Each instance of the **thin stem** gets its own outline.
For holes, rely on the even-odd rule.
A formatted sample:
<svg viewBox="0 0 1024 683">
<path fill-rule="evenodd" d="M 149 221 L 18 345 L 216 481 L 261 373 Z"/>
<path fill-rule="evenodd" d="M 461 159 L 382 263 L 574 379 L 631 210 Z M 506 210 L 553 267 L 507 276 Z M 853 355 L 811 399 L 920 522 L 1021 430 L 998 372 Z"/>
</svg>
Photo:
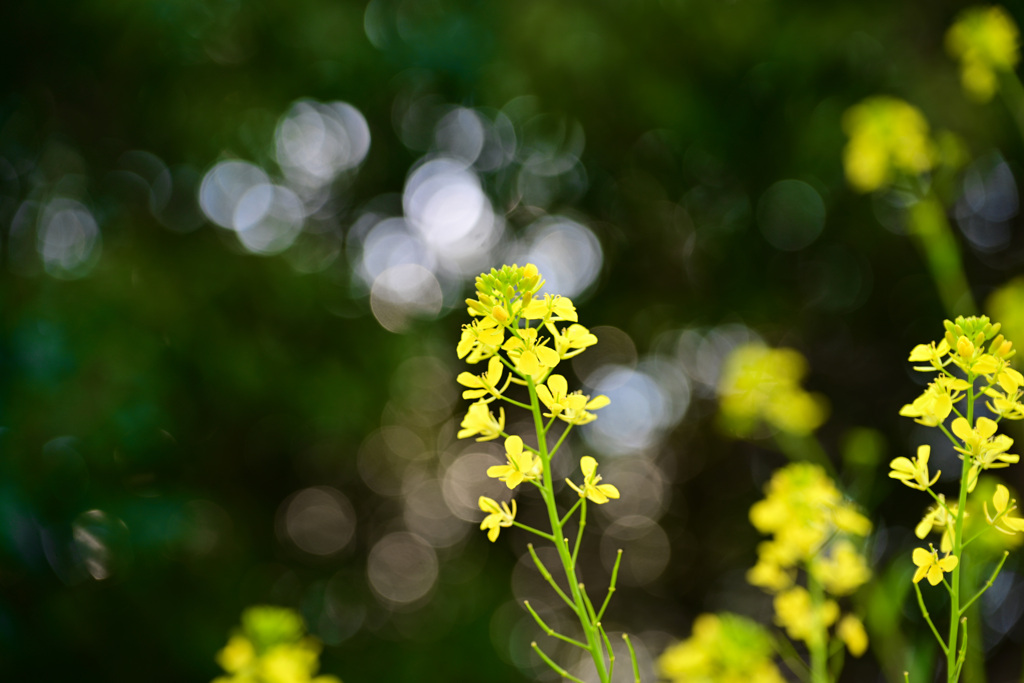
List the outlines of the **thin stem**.
<svg viewBox="0 0 1024 683">
<path fill-rule="evenodd" d="M 588 601 L 581 589 L 576 576 L 574 563 L 564 536 L 561 521 L 555 503 L 550 459 L 536 388 L 531 378 L 527 378 L 527 385 L 536 432 L 538 436 L 538 448 L 543 467 L 543 484 L 546 491 L 545 500 L 555 546 L 564 569 L 571 593 L 575 611 L 578 617 L 600 681 L 605 683 L 609 681 L 602 644 L 592 617 L 593 608 L 588 609 Z"/>
<path fill-rule="evenodd" d="M 575 612 L 579 614 L 577 606 L 561 589 L 554 580 L 552 575 L 543 564 L 537 555 L 532 544 L 528 544 L 528 549 L 540 573 L 567 605 Z"/>
<path fill-rule="evenodd" d="M 586 512 L 587 510 L 585 498 L 580 498 L 582 504 L 576 542 L 571 556 L 573 569 L 575 567 L 583 535 L 584 529 L 586 525 Z"/>
<path fill-rule="evenodd" d="M 585 499 L 581 497 L 560 520 L 560 525 L 564 527 L 564 526 L 571 517 L 572 515 Z"/>
<path fill-rule="evenodd" d="M 523 529 L 536 535 L 546 539 L 553 542 L 555 538 L 550 534 L 534 528 L 519 522 L 515 520 L 511 521 L 515 526 Z"/>
<path fill-rule="evenodd" d="M 540 626 L 546 635 L 557 638 L 561 640 L 584 650 L 588 650 L 587 645 L 555 631 L 547 625 L 532 607 L 528 601 L 524 601 L 524 605 Z"/>
<path fill-rule="evenodd" d="M 964 615 L 969 607 L 977 600 L 992 586 L 1008 556 L 1008 551 L 1004 551 L 1004 554 L 986 584 L 968 601 L 960 608 L 960 616 Z"/>
<path fill-rule="evenodd" d="M 551 450 L 550 449 L 549 457 L 553 457 L 557 452 L 561 446 L 563 442 L 569 433 L 573 426 L 573 423 L 568 423 L 566 428 L 561 435 Z"/>
<path fill-rule="evenodd" d="M 582 680 L 574 676 L 553 661 L 539 648 L 538 644 L 534 641 L 531 646 L 548 666 L 554 670 L 557 674 L 574 682 L 575 683 L 585 683 Z"/>
<path fill-rule="evenodd" d="M 960 579 L 962 564 L 964 520 L 970 467 L 970 459 L 966 454 L 963 460 L 957 513 L 954 530 L 952 553 L 959 559 L 951 574 L 950 587 L 950 622 L 946 653 L 947 663 L 947 683 L 953 683 L 958 680 L 961 662 L 958 666 L 956 648 L 959 638 L 959 629 L 962 615 L 960 601 Z M 968 373 L 967 381 L 969 385 L 967 392 L 967 421 L 973 425 L 974 404 L 976 399 L 973 374 Z"/>
<path fill-rule="evenodd" d="M 612 596 L 616 589 L 617 576 L 623 553 L 623 549 L 619 549 L 617 555 L 612 572 L 609 588 L 605 599 L 597 615 L 597 619 L 600 621 L 611 600 Z"/>
<path fill-rule="evenodd" d="M 811 662 L 811 683 L 828 683 L 827 660 L 827 646 L 828 642 L 827 629 L 822 619 L 822 615 L 824 599 L 824 590 L 822 585 L 814 576 L 812 572 L 808 572 L 808 586 L 812 602 L 812 609 L 814 613 L 812 626 L 813 632 L 813 641 L 809 643 Z"/>
<path fill-rule="evenodd" d="M 626 644 L 630 655 L 634 677 L 634 683 L 641 683 L 641 679 L 639 671 L 639 668 L 634 648 L 627 633 L 623 633 L 622 637 Z"/>
<path fill-rule="evenodd" d="M 919 584 L 915 581 L 914 586 L 917 596 L 920 609 L 937 640 L 941 649 L 944 654 L 948 653 L 948 648 L 946 644 L 932 620 L 924 603 L 922 594 L 920 590 Z"/>
<path fill-rule="evenodd" d="M 602 625 L 598 622 L 597 624 L 598 630 L 605 645 L 609 660 L 608 674 L 610 680 L 614 672 L 615 655 L 607 634 Z"/>
</svg>

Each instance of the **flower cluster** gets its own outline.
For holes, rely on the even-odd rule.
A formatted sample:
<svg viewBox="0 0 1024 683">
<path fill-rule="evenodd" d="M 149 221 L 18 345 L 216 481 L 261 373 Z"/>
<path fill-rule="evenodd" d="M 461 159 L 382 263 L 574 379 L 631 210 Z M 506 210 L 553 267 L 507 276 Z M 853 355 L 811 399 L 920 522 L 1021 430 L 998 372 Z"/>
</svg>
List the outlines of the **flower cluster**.
<svg viewBox="0 0 1024 683">
<path fill-rule="evenodd" d="M 773 650 L 771 636 L 757 623 L 738 615 L 724 613 L 700 615 L 695 621 L 691 638 L 669 647 L 658 659 L 659 674 L 673 683 L 781 683 L 785 680 L 772 660 Z"/>
<path fill-rule="evenodd" d="M 891 185 L 900 176 L 916 177 L 931 170 L 935 166 L 938 156 L 936 146 L 929 134 L 928 122 L 920 111 L 903 100 L 886 96 L 872 96 L 847 110 L 842 121 L 843 127 L 849 138 L 843 157 L 846 176 L 851 186 L 859 192 L 871 192 Z"/>
<path fill-rule="evenodd" d="M 619 550 L 605 601 L 596 610 L 580 579 L 577 566 L 589 502 L 601 505 L 621 496 L 616 486 L 602 481 L 595 458 L 586 455 L 580 459 L 581 483 L 565 480 L 578 497 L 566 513 L 557 507 L 551 463 L 572 428 L 596 420 L 594 412 L 610 404 L 607 396 L 590 396 L 569 389 L 568 379 L 555 371 L 562 361 L 575 357 L 597 342 L 597 337 L 579 322 L 574 304 L 566 297 L 538 294 L 544 282 L 534 264 L 521 267 L 514 265 L 492 270 L 476 278 L 476 298 L 466 300 L 473 322 L 463 327 L 456 355 L 471 364 L 486 362 L 487 368 L 481 375 L 463 371 L 456 379 L 464 387 L 463 398 L 474 400 L 462 421 L 459 438 L 475 437 L 480 441 L 504 438 L 505 462 L 488 468 L 487 475 L 504 483 L 510 491 L 528 483 L 537 489 L 546 508 L 549 531 L 531 527 L 516 520 L 517 505 L 480 495 L 478 505 L 486 515 L 479 526 L 495 542 L 502 528 L 516 526 L 553 544 L 569 588 L 564 591 L 530 544 L 530 554 L 540 573 L 563 602 L 578 616 L 583 639 L 568 637 L 550 628 L 527 601 L 523 604 L 546 634 L 590 653 L 600 683 L 610 683 L 615 658 L 601 620 L 613 592 L 622 554 Z M 504 403 L 530 412 L 535 432 L 535 447 L 518 435 L 506 433 Z M 555 662 L 534 642 L 530 647 L 561 677 L 579 681 Z M 570 544 L 566 528 L 576 514 L 575 543 Z M 638 664 L 628 636 L 623 635 L 636 672 Z M 551 445 L 549 436 L 557 424 L 561 432 Z M 496 415 L 491 405 L 500 402 Z"/>
<path fill-rule="evenodd" d="M 777 621 L 793 639 L 805 641 L 809 647 L 823 646 L 828 628 L 839 621 L 836 632 L 855 656 L 862 654 L 868 644 L 863 626 L 855 616 L 847 615 L 839 622 L 840 608 L 834 599 L 850 594 L 870 579 L 871 572 L 854 539 L 866 536 L 871 530 L 871 522 L 845 499 L 821 466 L 808 463 L 795 463 L 776 471 L 766 488 L 766 497 L 750 509 L 750 520 L 758 530 L 773 537 L 758 546 L 758 563 L 747 573 L 749 582 L 775 594 L 774 604 Z M 799 570 L 804 570 L 811 591 L 797 583 Z"/>
<path fill-rule="evenodd" d="M 773 349 L 760 344 L 747 344 L 736 348 L 725 361 L 718 387 L 722 417 L 729 427 L 742 434 L 750 433 L 761 419 L 773 428 L 790 434 L 805 435 L 812 432 L 823 423 L 827 416 L 827 405 L 823 397 L 805 391 L 799 384 L 807 372 L 807 363 L 802 355 L 791 349 Z"/>
<path fill-rule="evenodd" d="M 217 655 L 217 663 L 229 674 L 215 679 L 213 683 L 341 683 L 337 677 L 327 675 L 315 676 L 319 667 L 320 641 L 305 635 L 305 625 L 297 613 L 287 608 L 268 606 L 254 606 L 243 611 L 241 629 L 230 636 L 228 643 Z"/>
<path fill-rule="evenodd" d="M 946 34 L 946 46 L 949 53 L 960 62 L 962 85 L 969 95 L 980 102 L 989 101 L 998 88 L 998 72 L 1008 72 L 1013 70 L 1019 61 L 1019 31 L 1013 20 L 1001 6 L 975 7 L 964 10 Z"/>
<path fill-rule="evenodd" d="M 957 502 L 947 501 L 945 495 L 932 491 L 941 473 L 932 473 L 929 466 L 930 446 L 921 445 L 915 458 L 898 457 L 891 461 L 889 476 L 911 488 L 929 493 L 935 499 L 914 531 L 921 540 L 934 532 L 940 533 L 939 548 L 915 548 L 912 559 L 917 568 L 914 578 L 916 584 L 926 577 L 931 585 L 941 584 L 945 573 L 952 573 L 959 563 L 966 509 L 962 511 L 967 495 L 975 491 L 981 472 L 1004 468 L 1019 461 L 1019 456 L 1009 452 L 1014 440 L 998 431 L 1000 421 L 1024 419 L 1024 376 L 1010 365 L 1010 359 L 1015 353 L 1012 343 L 999 334 L 1000 326 L 981 316 L 945 321 L 945 334 L 939 341 L 915 346 L 908 357 L 916 371 L 938 373 L 921 395 L 900 410 L 900 414 L 924 425 L 941 429 L 950 440 L 962 461 L 962 492 Z M 1015 507 L 1005 486 L 998 485 L 992 499 L 992 515 L 985 504 L 987 521 L 994 529 L 1011 534 L 1024 530 L 1024 522 L 1012 515 Z M 982 401 L 992 416 L 976 415 L 975 404 Z"/>
<path fill-rule="evenodd" d="M 574 303 L 566 297 L 537 294 L 544 282 L 535 265 L 529 264 L 523 267 L 506 265 L 476 278 L 476 298 L 467 300 L 468 312 L 475 320 L 464 327 L 457 348 L 457 356 L 472 364 L 487 361 L 487 370 L 481 374 L 461 372 L 456 380 L 465 388 L 463 398 L 474 400 L 461 423 L 458 438 L 476 437 L 479 442 L 505 437 L 506 464 L 489 467 L 487 474 L 514 489 L 526 481 L 540 487 L 544 482 L 545 462 L 553 453 L 526 445 L 520 436 L 505 433 L 505 408 L 499 405 L 497 415 L 490 405 L 500 400 L 525 408 L 531 407 L 508 396 L 510 386 L 525 386 L 532 399 L 552 422 L 557 419 L 571 426 L 587 424 L 597 418 L 593 412 L 609 404 L 608 398 L 601 395 L 592 398 L 579 392 L 570 392 L 566 378 L 554 371 L 561 361 L 574 357 L 598 342 L 596 336 L 579 323 Z M 596 473 L 597 461 L 586 455 L 579 464 L 585 480 L 581 486 L 568 482 L 583 497 L 600 504 L 620 495 L 613 485 L 598 483 L 602 477 Z M 501 529 L 515 524 L 516 508 L 481 495 L 478 506 L 487 514 L 481 525 L 493 542 Z"/>
</svg>

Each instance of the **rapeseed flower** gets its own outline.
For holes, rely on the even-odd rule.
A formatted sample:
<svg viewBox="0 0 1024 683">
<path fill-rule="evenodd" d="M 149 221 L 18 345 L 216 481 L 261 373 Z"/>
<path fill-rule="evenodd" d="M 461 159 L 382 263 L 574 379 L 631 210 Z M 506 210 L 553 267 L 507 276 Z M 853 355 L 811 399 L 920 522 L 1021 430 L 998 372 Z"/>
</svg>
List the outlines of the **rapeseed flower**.
<svg viewBox="0 0 1024 683">
<path fill-rule="evenodd" d="M 462 429 L 458 433 L 457 437 L 461 439 L 479 434 L 477 441 L 493 440 L 501 436 L 504 429 L 505 421 L 504 409 L 499 407 L 499 417 L 496 419 L 489 409 L 488 402 L 481 400 L 470 406 L 461 424 Z"/>
<path fill-rule="evenodd" d="M 517 510 L 516 501 L 512 499 L 510 508 L 508 503 L 504 502 L 500 503 L 486 496 L 480 496 L 478 502 L 479 508 L 489 514 L 481 521 L 480 530 L 488 530 L 488 540 L 495 542 L 502 527 L 512 527 Z"/>
<path fill-rule="evenodd" d="M 986 502 L 985 507 L 986 518 L 996 529 L 1006 534 L 1011 535 L 1024 530 L 1024 519 L 1011 515 L 1017 509 L 1016 500 L 1010 500 L 1009 490 L 1005 486 L 999 483 L 993 496 L 993 505 L 994 513 L 990 516 Z"/>
<path fill-rule="evenodd" d="M 512 435 L 505 440 L 506 455 L 508 464 L 491 466 L 487 471 L 487 476 L 504 481 L 509 489 L 513 489 L 524 481 L 530 481 L 538 479 L 541 475 L 542 469 L 542 464 L 539 458 L 535 457 L 533 453 L 525 449 L 522 439 L 518 436 Z"/>
<path fill-rule="evenodd" d="M 860 619 L 847 613 L 840 621 L 836 628 L 836 632 L 846 645 L 851 654 L 855 657 L 859 657 L 866 651 L 868 644 L 868 637 L 863 624 Z"/>
<path fill-rule="evenodd" d="M 732 614 L 702 614 L 695 620 L 690 638 L 667 648 L 657 661 L 659 674 L 671 683 L 781 683 L 785 680 L 772 660 L 773 649 L 771 637 L 762 626 L 746 618 Z"/>
<path fill-rule="evenodd" d="M 1019 31 L 1013 20 L 1001 6 L 973 7 L 963 11 L 946 34 L 946 48 L 951 55 L 960 61 L 962 86 L 971 97 L 981 102 L 989 101 L 998 88 L 998 76 L 1000 72 L 1012 72 L 1019 60 Z"/>
<path fill-rule="evenodd" d="M 912 556 L 913 563 L 918 567 L 913 578 L 913 583 L 917 583 L 926 576 L 931 585 L 936 585 L 943 581 L 943 574 L 952 572 L 958 564 L 957 556 L 948 554 L 940 559 L 936 550 L 931 545 L 930 550 L 918 547 L 914 549 Z"/>
<path fill-rule="evenodd" d="M 469 388 L 463 392 L 462 397 L 466 399 L 476 399 L 490 395 L 490 399 L 484 399 L 489 402 L 500 396 L 509 383 L 499 389 L 498 386 L 504 374 L 504 367 L 498 357 L 490 357 L 487 372 L 479 376 L 466 372 L 460 373 L 457 378 L 457 382 Z"/>
<path fill-rule="evenodd" d="M 760 419 L 775 429 L 797 435 L 809 434 L 822 424 L 827 416 L 827 408 L 824 398 L 804 391 L 799 384 L 807 371 L 807 361 L 797 352 L 790 349 L 774 349 L 758 344 L 748 344 L 736 348 L 726 359 L 718 386 L 722 417 L 729 426 L 742 434 L 750 433 Z"/>
<path fill-rule="evenodd" d="M 912 460 L 901 456 L 892 460 L 890 464 L 892 471 L 888 474 L 892 478 L 900 480 L 911 489 L 926 490 L 935 484 L 941 474 L 941 470 L 936 472 L 934 476 L 930 478 L 928 463 L 930 455 L 930 445 L 920 445 L 917 456 Z"/>
<path fill-rule="evenodd" d="M 842 156 L 847 179 L 852 187 L 859 192 L 871 192 L 891 185 L 901 176 L 916 177 L 931 170 L 938 159 L 936 146 L 930 137 L 928 123 L 920 111 L 903 100 L 886 96 L 873 96 L 846 110 L 842 123 L 849 140 Z"/>
<path fill-rule="evenodd" d="M 776 622 L 785 629 L 790 638 L 802 640 L 810 646 L 817 644 L 823 636 L 823 630 L 833 624 L 839 618 L 840 612 L 838 604 L 832 600 L 825 600 L 816 608 L 809 592 L 804 587 L 796 586 L 776 595 L 773 604 L 776 616 Z"/>
<path fill-rule="evenodd" d="M 584 456 L 580 462 L 581 471 L 584 476 L 584 482 L 581 488 L 566 478 L 568 485 L 576 491 L 582 499 L 584 497 L 597 504 L 607 503 L 609 499 L 618 499 L 620 495 L 618 489 L 612 484 L 600 484 L 602 477 L 596 474 L 597 462 L 592 456 Z"/>
</svg>

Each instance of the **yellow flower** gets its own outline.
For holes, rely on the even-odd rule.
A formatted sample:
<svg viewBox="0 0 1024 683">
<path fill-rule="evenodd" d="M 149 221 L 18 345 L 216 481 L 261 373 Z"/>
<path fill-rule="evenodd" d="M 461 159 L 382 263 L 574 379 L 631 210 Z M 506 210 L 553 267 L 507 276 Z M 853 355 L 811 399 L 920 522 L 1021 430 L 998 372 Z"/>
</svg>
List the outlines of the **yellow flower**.
<svg viewBox="0 0 1024 683">
<path fill-rule="evenodd" d="M 918 371 L 933 371 L 938 370 L 945 366 L 949 361 L 945 359 L 949 352 L 949 344 L 943 339 L 936 345 L 935 341 L 928 344 L 919 344 L 912 350 L 908 360 L 911 362 L 928 362 L 929 366 L 915 366 L 914 369 Z"/>
<path fill-rule="evenodd" d="M 552 335 L 555 350 L 563 360 L 577 356 L 588 347 L 597 343 L 597 337 L 591 333 L 587 328 L 579 324 L 572 324 L 563 331 L 559 331 L 551 324 L 547 328 Z"/>
<path fill-rule="evenodd" d="M 843 127 L 850 138 L 843 155 L 845 172 L 850 185 L 859 192 L 870 192 L 889 185 L 900 175 L 917 176 L 928 171 L 934 166 L 937 156 L 936 148 L 929 136 L 929 125 L 919 110 L 902 100 L 885 96 L 875 96 L 867 99 L 847 110 L 843 118 Z"/>
<path fill-rule="evenodd" d="M 216 656 L 217 663 L 226 671 L 230 673 L 236 673 L 250 666 L 256 657 L 256 652 L 250 640 L 238 633 L 230 637 L 228 643 Z"/>
<path fill-rule="evenodd" d="M 466 372 L 460 373 L 457 378 L 457 382 L 469 388 L 461 394 L 464 399 L 474 399 L 491 394 L 490 402 L 500 396 L 508 384 L 507 380 L 504 387 L 497 388 L 503 375 L 503 366 L 498 357 L 494 356 L 489 360 L 487 372 L 479 376 Z"/>
<path fill-rule="evenodd" d="M 457 355 L 460 359 L 465 358 L 468 363 L 474 364 L 484 359 L 494 356 L 504 341 L 504 328 L 492 318 L 488 317 L 477 320 L 474 320 L 471 324 L 463 326 L 461 337 L 457 347 Z"/>
<path fill-rule="evenodd" d="M 548 417 L 553 417 L 559 414 L 568 407 L 568 384 L 564 376 L 557 374 L 551 374 L 546 383 L 537 385 L 536 389 L 537 395 L 541 402 L 548 408 L 549 412 L 545 414 Z"/>
<path fill-rule="evenodd" d="M 595 396 L 592 400 L 589 396 L 583 395 L 578 391 L 570 394 L 566 397 L 564 407 L 558 417 L 564 421 L 574 425 L 582 425 L 594 421 L 597 417 L 588 411 L 602 409 L 611 403 L 607 396 L 601 395 Z"/>
<path fill-rule="evenodd" d="M 520 337 L 510 337 L 503 346 L 507 352 L 516 370 L 522 377 L 531 379 L 535 384 L 539 384 L 559 362 L 560 358 L 557 352 L 546 345 L 546 339 L 539 339 L 536 328 L 521 328 L 519 332 Z"/>
<path fill-rule="evenodd" d="M 578 318 L 574 305 L 570 299 L 566 297 L 547 294 L 542 298 L 533 300 L 523 309 L 522 317 L 528 320 L 540 319 L 548 323 L 564 321 L 577 322 Z"/>
<path fill-rule="evenodd" d="M 535 457 L 529 450 L 524 450 L 523 440 L 519 436 L 513 435 L 507 438 L 505 442 L 506 453 L 508 464 L 488 467 L 487 476 L 504 481 L 509 489 L 513 489 L 524 481 L 536 480 L 541 476 L 542 466 L 540 459 Z"/>
<path fill-rule="evenodd" d="M 911 404 L 904 405 L 899 412 L 900 416 L 912 417 L 917 422 L 926 426 L 937 426 L 943 423 L 952 411 L 954 405 L 960 397 L 957 388 L 962 380 L 950 382 L 948 377 L 942 376 L 928 385 L 925 391 Z"/>
<path fill-rule="evenodd" d="M 1019 60 L 1019 33 L 1014 21 L 1001 6 L 970 8 L 962 12 L 946 36 L 946 46 L 949 53 L 961 61 L 961 78 L 964 89 L 975 99 L 982 102 L 988 101 L 998 88 L 997 73 L 1012 71 Z"/>
<path fill-rule="evenodd" d="M 511 501 L 511 509 L 505 501 L 500 504 L 496 501 L 486 496 L 480 496 L 478 503 L 480 509 L 488 513 L 480 525 L 480 530 L 488 530 L 488 539 L 493 542 L 497 539 L 501 527 L 512 527 L 517 510 L 515 499 Z"/>
<path fill-rule="evenodd" d="M 610 484 L 600 484 L 602 477 L 596 474 L 597 462 L 592 456 L 584 456 L 580 462 L 580 467 L 584 477 L 584 484 L 581 488 L 568 479 L 566 480 L 570 487 L 576 491 L 581 498 L 585 497 L 597 504 L 604 504 L 610 499 L 618 499 L 620 495 L 618 489 Z"/>
<path fill-rule="evenodd" d="M 861 621 L 856 617 L 852 615 L 846 615 L 840 621 L 836 629 L 837 635 L 843 640 L 851 654 L 855 657 L 859 657 L 866 651 L 868 644 L 868 637 Z"/>
<path fill-rule="evenodd" d="M 940 544 L 941 551 L 947 553 L 952 550 L 952 541 L 958 509 L 958 503 L 946 504 L 944 494 L 938 494 L 939 501 L 930 506 L 922 519 L 915 528 L 915 535 L 922 540 L 935 529 L 942 529 Z M 965 510 L 964 517 L 969 515 Z"/>
<path fill-rule="evenodd" d="M 839 618 L 839 606 L 834 600 L 825 600 L 816 610 L 809 592 L 804 587 L 796 586 L 777 595 L 773 602 L 776 615 L 776 623 L 785 628 L 790 638 L 803 640 L 809 645 L 814 645 L 821 637 L 821 628 L 827 628 Z"/>
<path fill-rule="evenodd" d="M 993 496 L 993 507 L 996 513 L 990 516 L 986 502 L 984 507 L 987 519 L 996 529 L 1011 536 L 1019 531 L 1024 531 L 1024 519 L 1012 516 L 1012 512 L 1017 509 L 1016 500 L 1011 500 L 1006 486 L 999 483 Z"/>
<path fill-rule="evenodd" d="M 833 595 L 840 596 L 850 594 L 870 579 L 871 573 L 862 554 L 858 552 L 853 544 L 847 540 L 840 540 L 833 545 L 830 556 L 815 558 L 812 565 L 812 571 L 828 592 Z"/>
<path fill-rule="evenodd" d="M 783 678 L 772 660 L 773 652 L 771 638 L 762 626 L 746 618 L 731 614 L 701 614 L 694 622 L 691 638 L 671 646 L 658 658 L 659 675 L 673 683 L 783 683 Z"/>
<path fill-rule="evenodd" d="M 990 469 L 1004 468 L 1019 461 L 1019 456 L 1005 452 L 1013 445 L 1013 440 L 1008 436 L 996 433 L 999 424 L 986 417 L 979 417 L 973 430 L 965 418 L 960 417 L 953 421 L 951 428 L 954 434 L 964 442 L 963 447 L 955 447 L 957 451 L 970 458 L 971 465 L 968 475 L 968 491 L 972 492 L 975 488 L 980 471 Z"/>
<path fill-rule="evenodd" d="M 504 429 L 505 419 L 503 408 L 499 408 L 499 416 L 497 420 L 489 410 L 487 401 L 482 400 L 470 405 L 466 415 L 461 424 L 462 429 L 458 433 L 457 437 L 461 439 L 479 434 L 477 441 L 493 440 L 499 437 Z"/>
<path fill-rule="evenodd" d="M 928 463 L 930 455 L 930 445 L 920 445 L 917 456 L 913 461 L 905 457 L 898 457 L 891 461 L 890 466 L 893 470 L 888 474 L 892 478 L 900 480 L 911 489 L 926 490 L 935 484 L 942 472 L 937 470 L 933 478 L 929 477 Z"/>
<path fill-rule="evenodd" d="M 913 578 L 913 583 L 917 583 L 926 576 L 930 584 L 934 586 L 943 581 L 943 574 L 952 572 L 958 563 L 958 558 L 954 555 L 947 555 L 940 559 L 933 545 L 929 551 L 923 548 L 915 548 L 912 554 L 913 563 L 918 567 Z"/>
<path fill-rule="evenodd" d="M 806 392 L 798 385 L 807 371 L 807 364 L 802 355 L 792 349 L 772 349 L 759 344 L 748 344 L 736 348 L 726 359 L 718 386 L 722 417 L 728 425 L 742 434 L 749 433 L 759 420 L 763 420 L 774 428 L 784 432 L 800 435 L 809 434 L 824 422 L 828 410 L 823 398 Z"/>
</svg>

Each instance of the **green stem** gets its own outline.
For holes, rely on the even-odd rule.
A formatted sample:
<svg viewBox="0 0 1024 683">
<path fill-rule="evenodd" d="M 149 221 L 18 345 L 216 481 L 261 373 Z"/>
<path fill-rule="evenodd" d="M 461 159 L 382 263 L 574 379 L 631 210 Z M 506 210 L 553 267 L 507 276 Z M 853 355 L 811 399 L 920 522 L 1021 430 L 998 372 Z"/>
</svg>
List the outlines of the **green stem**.
<svg viewBox="0 0 1024 683">
<path fill-rule="evenodd" d="M 955 523 L 952 553 L 959 559 L 950 576 L 950 623 L 946 649 L 947 669 L 947 683 L 955 683 L 958 679 L 962 658 L 958 666 L 957 648 L 962 610 L 960 603 L 960 578 L 962 566 L 963 536 L 970 461 L 970 456 L 965 455 L 963 460 L 957 514 Z M 974 377 L 969 374 L 967 380 L 970 385 L 968 389 L 967 421 L 973 426 L 974 403 L 976 399 L 973 385 Z"/>
<path fill-rule="evenodd" d="M 631 659 L 634 676 L 634 683 L 641 683 L 641 678 L 640 676 L 638 662 L 636 657 L 634 648 L 628 635 L 624 633 L 622 636 L 627 646 Z M 621 557 L 621 550 L 620 555 Z"/>
<path fill-rule="evenodd" d="M 959 248 L 943 207 L 933 193 L 928 193 L 917 201 L 910 209 L 909 215 L 911 230 L 917 237 L 917 244 L 922 251 L 943 304 L 951 317 L 964 312 L 974 313 L 978 310 L 968 286 L 962 263 Z"/>
<path fill-rule="evenodd" d="M 942 638 L 932 620 L 923 600 L 923 597 L 918 583 L 914 581 L 914 586 L 917 596 L 920 609 L 942 650 L 944 654 L 948 653 L 948 649 L 945 642 Z"/>
<path fill-rule="evenodd" d="M 591 654 L 601 683 L 610 683 L 602 644 L 596 626 L 592 621 L 576 575 L 573 560 L 564 535 L 561 521 L 555 504 L 550 457 L 548 452 L 540 406 L 533 381 L 528 378 L 527 384 L 535 426 L 538 437 L 538 448 L 543 467 L 544 496 L 552 531 L 553 541 L 564 569 L 577 615 L 584 633 L 587 647 Z M 534 646 L 538 653 L 543 655 L 538 648 Z"/>
<path fill-rule="evenodd" d="M 1008 555 L 1008 551 L 1004 551 L 1004 555 L 999 562 L 996 568 L 984 586 L 969 600 L 961 607 L 960 614 L 961 616 L 966 613 L 966 610 L 988 590 L 992 586 L 1000 571 Z"/>
<path fill-rule="evenodd" d="M 828 637 L 827 629 L 822 621 L 822 616 L 824 601 L 824 589 L 812 572 L 808 572 L 808 586 L 812 601 L 812 609 L 814 613 L 812 628 L 813 641 L 808 643 L 810 652 L 811 664 L 811 683 L 829 683 L 827 665 L 828 661 L 827 654 Z"/>
</svg>

